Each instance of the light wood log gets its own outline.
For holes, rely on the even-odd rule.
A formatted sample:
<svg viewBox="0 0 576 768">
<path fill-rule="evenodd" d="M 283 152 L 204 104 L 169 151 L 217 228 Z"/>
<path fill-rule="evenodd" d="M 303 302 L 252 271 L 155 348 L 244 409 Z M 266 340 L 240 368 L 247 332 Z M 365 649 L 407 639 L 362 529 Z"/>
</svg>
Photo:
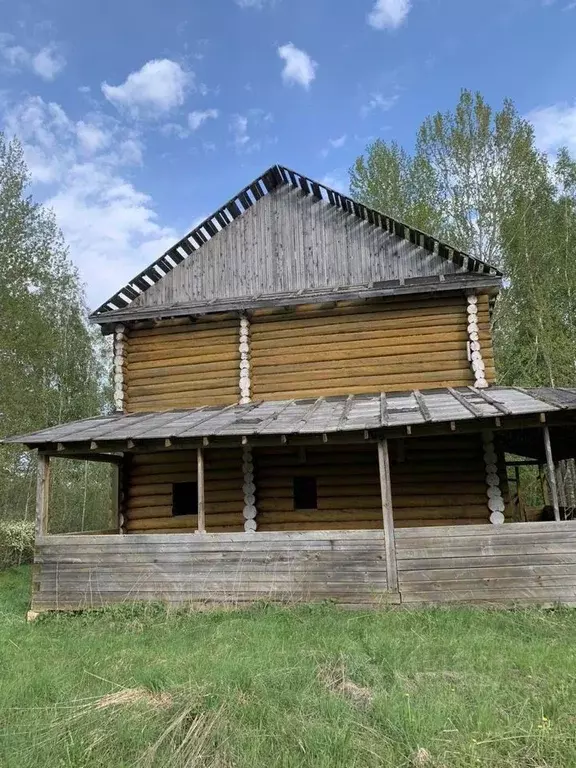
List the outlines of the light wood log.
<svg viewBox="0 0 576 768">
<path fill-rule="evenodd" d="M 555 520 L 560 522 L 560 511 L 557 484 L 556 483 L 555 467 L 552 450 L 550 435 L 548 426 L 544 425 L 542 428 L 547 464 L 548 474 L 548 478 L 550 489 Z"/>
<path fill-rule="evenodd" d="M 197 529 L 199 534 L 205 532 L 206 528 L 205 492 L 204 463 L 204 449 L 200 445 L 197 449 L 197 480 L 198 502 Z"/>
</svg>

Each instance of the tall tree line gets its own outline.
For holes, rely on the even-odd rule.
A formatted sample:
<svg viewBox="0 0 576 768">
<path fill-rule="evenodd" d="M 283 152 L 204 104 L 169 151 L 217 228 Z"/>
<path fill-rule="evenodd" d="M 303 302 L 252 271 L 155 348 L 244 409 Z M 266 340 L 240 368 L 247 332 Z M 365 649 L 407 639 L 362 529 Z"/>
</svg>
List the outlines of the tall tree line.
<svg viewBox="0 0 576 768">
<path fill-rule="evenodd" d="M 480 95 L 464 90 L 454 110 L 426 118 L 417 132 L 413 152 L 394 142 L 374 141 L 350 170 L 351 195 L 365 203 L 454 245 L 458 248 L 501 268 L 506 277 L 494 314 L 495 353 L 500 384 L 531 386 L 574 386 L 576 354 L 576 163 L 565 148 L 553 160 L 537 150 L 532 125 L 520 116 L 510 100 L 505 101 L 501 109 L 495 111 Z"/>
<path fill-rule="evenodd" d="M 30 179 L 20 143 L 0 135 L 0 436 L 28 432 L 59 422 L 81 418 L 105 410 L 109 399 L 107 347 L 87 322 L 83 290 L 52 212 L 34 202 L 28 193 Z M 0 519 L 18 519 L 33 516 L 35 463 L 32 455 L 16 446 L 0 446 Z M 75 506 L 84 511 L 85 518 L 89 521 L 99 500 L 102 470 L 90 472 L 76 461 L 54 468 L 53 489 L 56 527 L 66 525 L 65 519 Z"/>
</svg>

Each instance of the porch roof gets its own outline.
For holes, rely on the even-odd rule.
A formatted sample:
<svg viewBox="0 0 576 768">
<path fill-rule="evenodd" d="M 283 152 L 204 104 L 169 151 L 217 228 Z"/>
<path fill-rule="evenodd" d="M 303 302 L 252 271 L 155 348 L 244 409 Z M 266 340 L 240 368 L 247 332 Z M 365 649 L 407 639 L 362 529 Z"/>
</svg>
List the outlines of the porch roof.
<svg viewBox="0 0 576 768">
<path fill-rule="evenodd" d="M 494 386 L 484 390 L 471 387 L 429 389 L 404 392 L 365 394 L 299 400 L 259 401 L 241 405 L 201 407 L 184 410 L 110 415 L 86 419 L 57 426 L 29 434 L 10 437 L 1 442 L 21 443 L 34 447 L 58 444 L 72 448 L 76 444 L 91 442 L 120 443 L 129 440 L 138 441 L 196 439 L 207 437 L 251 437 L 281 435 L 314 435 L 371 430 L 385 430 L 420 425 L 471 421 L 475 420 L 576 410 L 576 389 L 542 388 L 527 390 L 518 388 Z"/>
</svg>

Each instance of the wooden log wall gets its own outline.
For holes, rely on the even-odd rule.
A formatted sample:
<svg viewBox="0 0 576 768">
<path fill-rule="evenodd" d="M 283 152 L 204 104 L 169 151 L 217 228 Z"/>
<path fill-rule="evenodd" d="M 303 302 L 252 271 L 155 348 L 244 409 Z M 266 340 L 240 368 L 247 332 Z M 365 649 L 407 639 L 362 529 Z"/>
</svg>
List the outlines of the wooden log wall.
<svg viewBox="0 0 576 768">
<path fill-rule="evenodd" d="M 382 529 L 382 511 L 376 446 L 326 446 L 300 448 L 253 449 L 255 470 L 257 521 L 258 531 L 274 530 L 349 529 Z M 433 525 L 488 523 L 489 515 L 482 437 L 477 434 L 419 438 L 390 441 L 391 482 L 394 522 L 397 527 Z M 293 510 L 293 476 L 312 476 L 317 478 L 318 510 Z"/>
<path fill-rule="evenodd" d="M 204 320 L 193 323 L 187 321 L 166 321 L 153 328 L 130 331 L 126 341 L 125 388 L 125 409 L 130 412 L 231 404 L 238 401 L 240 360 L 239 341 L 240 324 L 237 318 Z"/>
<path fill-rule="evenodd" d="M 474 385 L 474 377 L 468 358 L 468 328 L 467 299 L 463 296 L 414 299 L 402 298 L 358 305 L 351 304 L 330 309 L 304 306 L 282 316 L 277 313 L 254 313 L 251 325 L 251 379 L 253 399 L 276 399 L 391 391 L 447 386 Z M 488 304 L 488 297 L 482 296 L 478 303 L 478 323 L 487 379 L 490 383 L 495 377 Z"/>
<path fill-rule="evenodd" d="M 576 604 L 576 521 L 546 523 L 514 523 L 498 526 L 479 526 L 407 529 L 396 531 L 397 562 L 402 603 L 437 603 L 458 602 L 549 604 L 559 602 Z"/>
<path fill-rule="evenodd" d="M 127 470 L 127 497 L 125 501 L 125 512 L 124 529 L 127 533 L 144 532 L 193 532 L 197 525 L 197 515 L 186 515 L 172 516 L 172 484 L 179 482 L 195 482 L 197 478 L 197 456 L 195 451 L 168 452 L 149 454 L 135 454 Z M 240 446 L 236 449 L 204 450 L 206 528 L 208 532 L 231 532 L 244 530 L 243 506 L 244 502 L 242 460 L 242 452 Z"/>
<path fill-rule="evenodd" d="M 95 536 L 55 536 L 38 539 L 36 549 L 32 606 L 33 610 L 80 609 L 129 600 L 162 600 L 169 603 L 179 603 L 207 601 L 235 605 L 257 600 L 293 601 L 333 599 L 355 605 L 369 603 L 377 605 L 398 600 L 398 595 L 387 594 L 385 546 L 382 532 L 373 531 L 349 532 L 342 533 L 311 532 L 286 534 L 221 534 L 190 536 L 169 535 Z"/>
</svg>

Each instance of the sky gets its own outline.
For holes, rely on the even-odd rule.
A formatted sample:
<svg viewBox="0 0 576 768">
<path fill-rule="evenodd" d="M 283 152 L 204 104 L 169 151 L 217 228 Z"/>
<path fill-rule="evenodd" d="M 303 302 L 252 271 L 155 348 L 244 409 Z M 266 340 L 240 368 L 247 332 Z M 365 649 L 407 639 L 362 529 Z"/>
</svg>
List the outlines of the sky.
<svg viewBox="0 0 576 768">
<path fill-rule="evenodd" d="M 539 147 L 550 154 L 563 144 L 576 151 L 576 0 L 235 0 L 100 0 L 96 4 L 63 0 L 0 0 L 0 129 L 22 141 L 33 181 L 32 195 L 54 210 L 86 289 L 89 308 L 94 309 L 177 240 L 275 162 L 346 192 L 350 165 L 373 139 L 395 140 L 410 150 L 418 126 L 428 114 L 454 108 L 462 88 L 480 91 L 495 108 L 508 96 L 534 124 Z"/>
</svg>

